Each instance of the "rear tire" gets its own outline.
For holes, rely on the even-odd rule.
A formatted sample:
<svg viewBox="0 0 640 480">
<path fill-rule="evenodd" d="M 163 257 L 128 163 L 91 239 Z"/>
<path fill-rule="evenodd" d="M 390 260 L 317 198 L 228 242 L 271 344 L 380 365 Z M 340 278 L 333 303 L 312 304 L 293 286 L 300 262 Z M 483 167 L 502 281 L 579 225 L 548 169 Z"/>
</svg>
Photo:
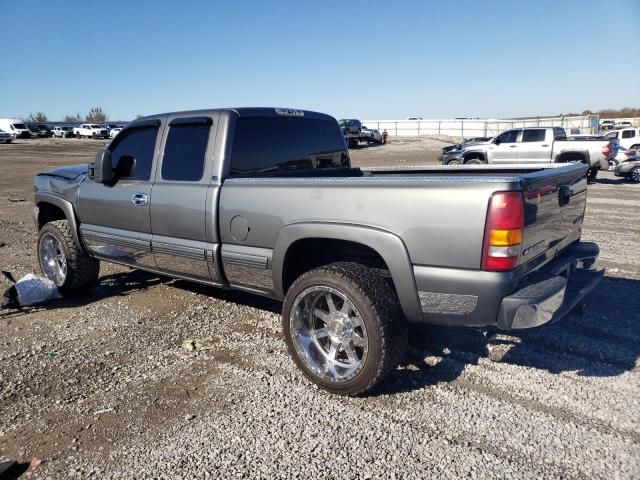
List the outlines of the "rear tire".
<svg viewBox="0 0 640 480">
<path fill-rule="evenodd" d="M 75 241 L 70 224 L 67 220 L 58 220 L 45 224 L 39 231 L 37 244 L 40 269 L 45 276 L 54 282 L 62 294 L 69 294 L 82 291 L 98 282 L 100 262 L 87 254 Z"/>
<path fill-rule="evenodd" d="M 288 350 L 297 366 L 308 379 L 329 392 L 345 395 L 359 395 L 372 389 L 397 367 L 405 354 L 407 342 L 407 326 L 395 293 L 389 282 L 378 273 L 360 264 L 348 262 L 341 262 L 320 267 L 305 273 L 296 280 L 286 294 L 282 315 L 283 331 Z"/>
<path fill-rule="evenodd" d="M 636 183 L 640 183 L 640 167 L 636 167 L 631 170 L 629 174 L 629 178 L 632 182 Z"/>
<path fill-rule="evenodd" d="M 594 168 L 589 168 L 587 172 L 587 179 L 588 183 L 595 183 L 596 178 L 598 174 L 598 169 Z"/>
</svg>

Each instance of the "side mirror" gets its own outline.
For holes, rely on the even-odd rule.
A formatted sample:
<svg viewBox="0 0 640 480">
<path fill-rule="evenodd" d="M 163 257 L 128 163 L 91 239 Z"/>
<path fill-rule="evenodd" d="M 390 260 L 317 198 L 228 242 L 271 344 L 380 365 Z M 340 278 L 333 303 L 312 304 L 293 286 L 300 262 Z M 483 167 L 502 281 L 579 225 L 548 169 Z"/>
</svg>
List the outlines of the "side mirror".
<svg viewBox="0 0 640 480">
<path fill-rule="evenodd" d="M 492 143 L 496 144 L 494 145 L 498 145 L 500 144 L 500 140 L 497 138 L 495 138 Z"/>
<path fill-rule="evenodd" d="M 88 176 L 97 183 L 107 184 L 112 183 L 114 179 L 111 152 L 107 149 L 99 149 L 96 154 L 95 162 L 89 164 L 88 171 Z"/>
</svg>

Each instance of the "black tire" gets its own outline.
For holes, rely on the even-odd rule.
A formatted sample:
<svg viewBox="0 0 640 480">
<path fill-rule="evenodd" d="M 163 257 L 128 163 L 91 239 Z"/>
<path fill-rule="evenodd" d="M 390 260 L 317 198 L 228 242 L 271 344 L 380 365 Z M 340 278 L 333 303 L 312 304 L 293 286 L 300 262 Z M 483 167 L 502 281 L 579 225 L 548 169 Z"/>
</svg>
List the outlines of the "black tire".
<svg viewBox="0 0 640 480">
<path fill-rule="evenodd" d="M 596 168 L 589 168 L 587 172 L 587 179 L 588 183 L 594 183 L 598 174 L 598 169 Z"/>
<path fill-rule="evenodd" d="M 76 137 L 77 139 L 81 139 L 82 137 L 80 133 L 76 133 Z"/>
<path fill-rule="evenodd" d="M 628 178 L 634 183 L 640 183 L 640 166 L 632 169 L 629 173 Z"/>
<path fill-rule="evenodd" d="M 448 165 L 460 165 L 461 163 L 462 162 L 458 159 L 451 159 L 445 164 Z"/>
<path fill-rule="evenodd" d="M 477 164 L 483 164 L 486 162 L 484 162 L 480 159 L 476 158 L 472 158 L 464 162 L 464 164 L 468 165 Z"/>
<path fill-rule="evenodd" d="M 370 390 L 385 379 L 388 374 L 397 368 L 406 351 L 408 334 L 407 325 L 394 290 L 390 284 L 382 275 L 361 264 L 348 262 L 341 262 L 320 267 L 305 273 L 298 278 L 289 289 L 285 298 L 282 315 L 283 333 L 290 354 L 298 367 L 309 380 L 326 390 L 333 393 L 352 396 L 362 394 Z M 312 371 L 301 358 L 294 344 L 290 322 L 294 302 L 299 295 L 311 287 L 328 287 L 346 296 L 359 313 L 362 321 L 366 327 L 368 343 L 368 352 L 359 371 L 353 377 L 343 381 L 333 381 L 323 378 Z"/>
<path fill-rule="evenodd" d="M 96 284 L 99 276 L 100 262 L 89 255 L 75 242 L 71 227 L 67 220 L 57 220 L 45 224 L 39 231 L 37 244 L 39 265 L 43 274 L 48 277 L 42 264 L 41 251 L 41 244 L 45 235 L 50 235 L 56 238 L 61 246 L 66 259 L 66 276 L 63 283 L 59 284 L 56 282 L 59 290 L 63 295 L 75 293 L 83 290 Z"/>
<path fill-rule="evenodd" d="M 94 140 L 98 139 L 98 135 L 94 132 L 93 134 L 92 132 L 92 137 Z"/>
</svg>

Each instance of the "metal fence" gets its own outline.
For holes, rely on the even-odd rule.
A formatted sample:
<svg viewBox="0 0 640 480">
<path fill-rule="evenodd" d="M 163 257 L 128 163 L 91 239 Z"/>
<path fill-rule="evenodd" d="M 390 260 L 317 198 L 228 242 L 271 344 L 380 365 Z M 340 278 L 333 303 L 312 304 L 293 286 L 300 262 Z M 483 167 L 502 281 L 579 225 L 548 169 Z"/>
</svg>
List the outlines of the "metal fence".
<svg viewBox="0 0 640 480">
<path fill-rule="evenodd" d="M 500 120 L 496 119 L 450 119 L 406 120 L 365 120 L 361 123 L 369 128 L 374 128 L 380 131 L 386 130 L 392 136 L 446 135 L 446 136 L 467 138 L 474 137 L 490 137 L 512 128 L 535 127 L 547 127 L 552 126 L 564 128 L 568 134 L 593 134 L 598 132 L 598 115 L 585 115 L 583 116 L 539 117 L 532 118 Z"/>
</svg>

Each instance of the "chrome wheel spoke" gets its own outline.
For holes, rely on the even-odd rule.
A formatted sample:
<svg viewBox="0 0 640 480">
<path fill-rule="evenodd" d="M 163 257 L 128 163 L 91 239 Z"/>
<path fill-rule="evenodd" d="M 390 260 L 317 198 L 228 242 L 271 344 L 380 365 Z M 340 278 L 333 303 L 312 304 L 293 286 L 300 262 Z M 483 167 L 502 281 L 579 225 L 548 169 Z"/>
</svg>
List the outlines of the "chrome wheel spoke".
<svg viewBox="0 0 640 480">
<path fill-rule="evenodd" d="M 327 328 L 323 328 L 316 330 L 314 333 L 314 338 L 317 340 L 325 338 L 329 336 L 330 334 Z"/>
<path fill-rule="evenodd" d="M 319 318 L 326 324 L 329 320 L 329 317 L 331 315 L 317 308 L 315 309 L 314 310 L 314 315 Z"/>
<path fill-rule="evenodd" d="M 332 314 L 336 312 L 337 310 L 334 303 L 331 293 L 326 293 L 325 296 L 326 301 L 329 308 L 330 314 Z"/>
<path fill-rule="evenodd" d="M 351 340 L 351 342 L 354 347 L 364 347 L 365 345 L 365 339 L 359 334 L 355 332 L 354 333 Z"/>
<path fill-rule="evenodd" d="M 347 343 L 346 343 L 342 345 L 345 353 L 348 359 L 348 363 L 351 364 L 356 365 L 358 362 L 358 358 L 356 353 L 352 346 Z"/>
</svg>

